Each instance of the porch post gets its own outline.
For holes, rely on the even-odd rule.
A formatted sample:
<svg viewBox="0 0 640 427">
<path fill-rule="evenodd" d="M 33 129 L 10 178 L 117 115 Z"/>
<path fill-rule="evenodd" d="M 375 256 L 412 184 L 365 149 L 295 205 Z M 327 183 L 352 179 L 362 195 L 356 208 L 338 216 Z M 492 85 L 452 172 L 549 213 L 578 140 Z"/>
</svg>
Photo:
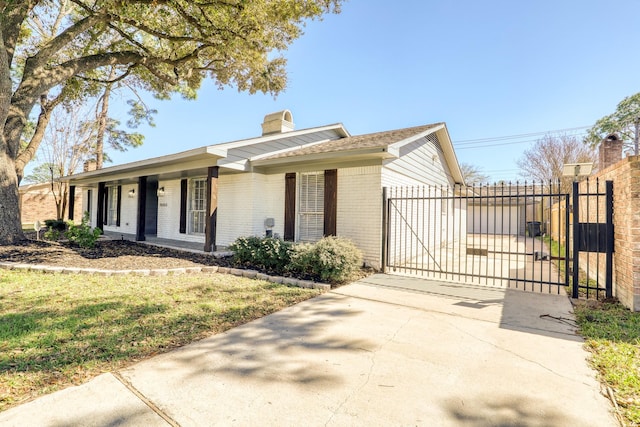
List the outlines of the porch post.
<svg viewBox="0 0 640 427">
<path fill-rule="evenodd" d="M 100 230 L 104 230 L 104 218 L 105 198 L 106 190 L 104 181 L 98 184 L 98 203 L 96 217 L 96 228 L 99 228 Z"/>
<path fill-rule="evenodd" d="M 206 216 L 205 229 L 205 241 L 204 252 L 217 251 L 216 242 L 217 220 L 218 190 L 218 184 L 219 166 L 208 167 L 207 190 Z"/>
<path fill-rule="evenodd" d="M 68 219 L 72 221 L 73 219 L 74 221 L 75 198 L 75 186 L 70 184 L 69 189 L 69 195 L 68 208 L 69 210 L 68 215 Z"/>
<path fill-rule="evenodd" d="M 137 214 L 136 237 L 136 241 L 145 241 L 146 239 L 145 233 L 146 223 L 146 215 L 147 183 L 147 176 L 142 176 L 138 178 L 138 189 Z"/>
</svg>

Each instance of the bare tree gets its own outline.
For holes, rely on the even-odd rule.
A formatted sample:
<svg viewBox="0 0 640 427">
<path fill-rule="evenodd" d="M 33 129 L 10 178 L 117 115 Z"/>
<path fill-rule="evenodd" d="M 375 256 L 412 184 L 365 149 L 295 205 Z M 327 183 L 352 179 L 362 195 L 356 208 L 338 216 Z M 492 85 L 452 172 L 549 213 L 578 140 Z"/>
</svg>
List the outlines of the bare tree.
<svg viewBox="0 0 640 427">
<path fill-rule="evenodd" d="M 37 158 L 41 162 L 34 170 L 32 174 L 24 178 L 26 182 L 49 182 L 56 206 L 57 219 L 64 219 L 66 211 L 68 198 L 68 184 L 57 179 L 63 176 L 72 175 L 79 170 L 84 162 L 94 155 L 95 127 L 87 121 L 88 115 L 77 108 L 71 108 L 57 109 L 52 112 L 50 124 L 45 131 Z"/>
<path fill-rule="evenodd" d="M 595 162 L 597 158 L 594 148 L 587 145 L 574 136 L 564 134 L 557 136 L 547 135 L 540 139 L 529 149 L 525 150 L 522 156 L 517 162 L 521 171 L 520 175 L 528 180 L 534 180 L 543 183 L 547 183 L 551 181 L 560 181 L 561 190 L 568 193 L 571 189 L 572 177 L 562 177 L 563 165 L 569 163 L 582 163 Z"/>
<path fill-rule="evenodd" d="M 466 185 L 475 185 L 489 182 L 489 176 L 483 173 L 481 169 L 477 166 L 467 163 L 461 163 L 460 168 Z"/>
</svg>

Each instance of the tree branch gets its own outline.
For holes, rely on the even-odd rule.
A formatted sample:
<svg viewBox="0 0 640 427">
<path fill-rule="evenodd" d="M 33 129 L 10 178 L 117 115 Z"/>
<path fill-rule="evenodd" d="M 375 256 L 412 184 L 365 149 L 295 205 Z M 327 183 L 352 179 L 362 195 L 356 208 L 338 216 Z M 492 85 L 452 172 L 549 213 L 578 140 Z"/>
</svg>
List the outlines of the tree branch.
<svg viewBox="0 0 640 427">
<path fill-rule="evenodd" d="M 16 172 L 18 176 L 18 181 L 22 180 L 26 164 L 33 159 L 44 137 L 45 131 L 51 117 L 51 114 L 54 108 L 61 103 L 64 98 L 63 93 L 60 93 L 57 97 L 51 100 L 48 100 L 46 95 L 42 95 L 40 100 L 41 110 L 37 122 L 34 134 L 30 140 L 27 146 L 16 158 Z"/>
</svg>

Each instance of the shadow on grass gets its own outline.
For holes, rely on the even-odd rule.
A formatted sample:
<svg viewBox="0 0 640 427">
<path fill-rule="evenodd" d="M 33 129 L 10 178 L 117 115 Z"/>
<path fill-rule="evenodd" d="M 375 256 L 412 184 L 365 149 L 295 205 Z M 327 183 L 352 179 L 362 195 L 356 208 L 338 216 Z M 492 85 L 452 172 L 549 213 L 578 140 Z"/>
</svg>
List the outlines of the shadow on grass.
<svg viewBox="0 0 640 427">
<path fill-rule="evenodd" d="M 146 304 L 118 301 L 87 301 L 69 310 L 30 311 L 0 315 L 0 336 L 6 344 L 0 348 L 0 374 L 12 374 L 37 371 L 46 376 L 97 364 L 116 366 L 170 350 L 210 334 L 223 332 L 277 310 L 270 304 L 257 301 L 234 305 L 215 311 L 202 307 L 194 312 L 171 314 L 171 307 L 163 304 Z M 326 336 L 323 332 L 328 325 L 357 314 L 355 310 L 337 309 L 329 303 L 338 296 L 331 297 L 319 299 L 294 316 L 276 312 L 261 322 L 253 322 L 245 327 L 215 337 L 215 341 L 206 340 L 194 345 L 201 350 L 194 353 L 181 353 L 177 360 L 193 369 L 194 376 L 200 372 L 207 358 L 202 359 L 202 353 L 223 355 L 228 361 L 219 366 L 205 368 L 240 376 L 252 375 L 270 371 L 274 365 L 287 366 L 285 378 L 300 383 L 338 381 L 334 376 L 320 374 L 311 364 L 299 359 L 292 367 L 289 357 L 295 349 L 311 349 L 315 352 L 330 350 L 361 350 L 370 345 L 364 341 Z M 266 347 L 274 351 L 266 353 L 258 350 Z"/>
</svg>

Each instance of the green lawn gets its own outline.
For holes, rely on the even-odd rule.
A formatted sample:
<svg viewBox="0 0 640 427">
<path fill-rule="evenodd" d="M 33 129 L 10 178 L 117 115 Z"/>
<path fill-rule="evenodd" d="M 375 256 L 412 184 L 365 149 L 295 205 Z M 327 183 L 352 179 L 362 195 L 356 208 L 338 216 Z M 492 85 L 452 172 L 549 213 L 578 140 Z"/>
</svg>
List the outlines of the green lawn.
<svg viewBox="0 0 640 427">
<path fill-rule="evenodd" d="M 319 294 L 319 290 L 303 289 L 221 274 L 205 274 L 158 277 L 66 275 L 0 270 L 0 411 L 40 395 L 74 384 L 79 384 L 101 373 L 116 370 L 137 361 L 253 320 Z"/>
<path fill-rule="evenodd" d="M 625 425 L 634 426 L 640 425 L 640 312 L 633 313 L 619 304 L 609 302 L 599 303 L 581 303 L 575 307 L 575 312 L 580 328 L 580 332 L 586 339 L 586 346 L 592 353 L 591 363 L 599 373 L 600 380 L 613 391 L 618 409 L 624 419 Z"/>
</svg>

